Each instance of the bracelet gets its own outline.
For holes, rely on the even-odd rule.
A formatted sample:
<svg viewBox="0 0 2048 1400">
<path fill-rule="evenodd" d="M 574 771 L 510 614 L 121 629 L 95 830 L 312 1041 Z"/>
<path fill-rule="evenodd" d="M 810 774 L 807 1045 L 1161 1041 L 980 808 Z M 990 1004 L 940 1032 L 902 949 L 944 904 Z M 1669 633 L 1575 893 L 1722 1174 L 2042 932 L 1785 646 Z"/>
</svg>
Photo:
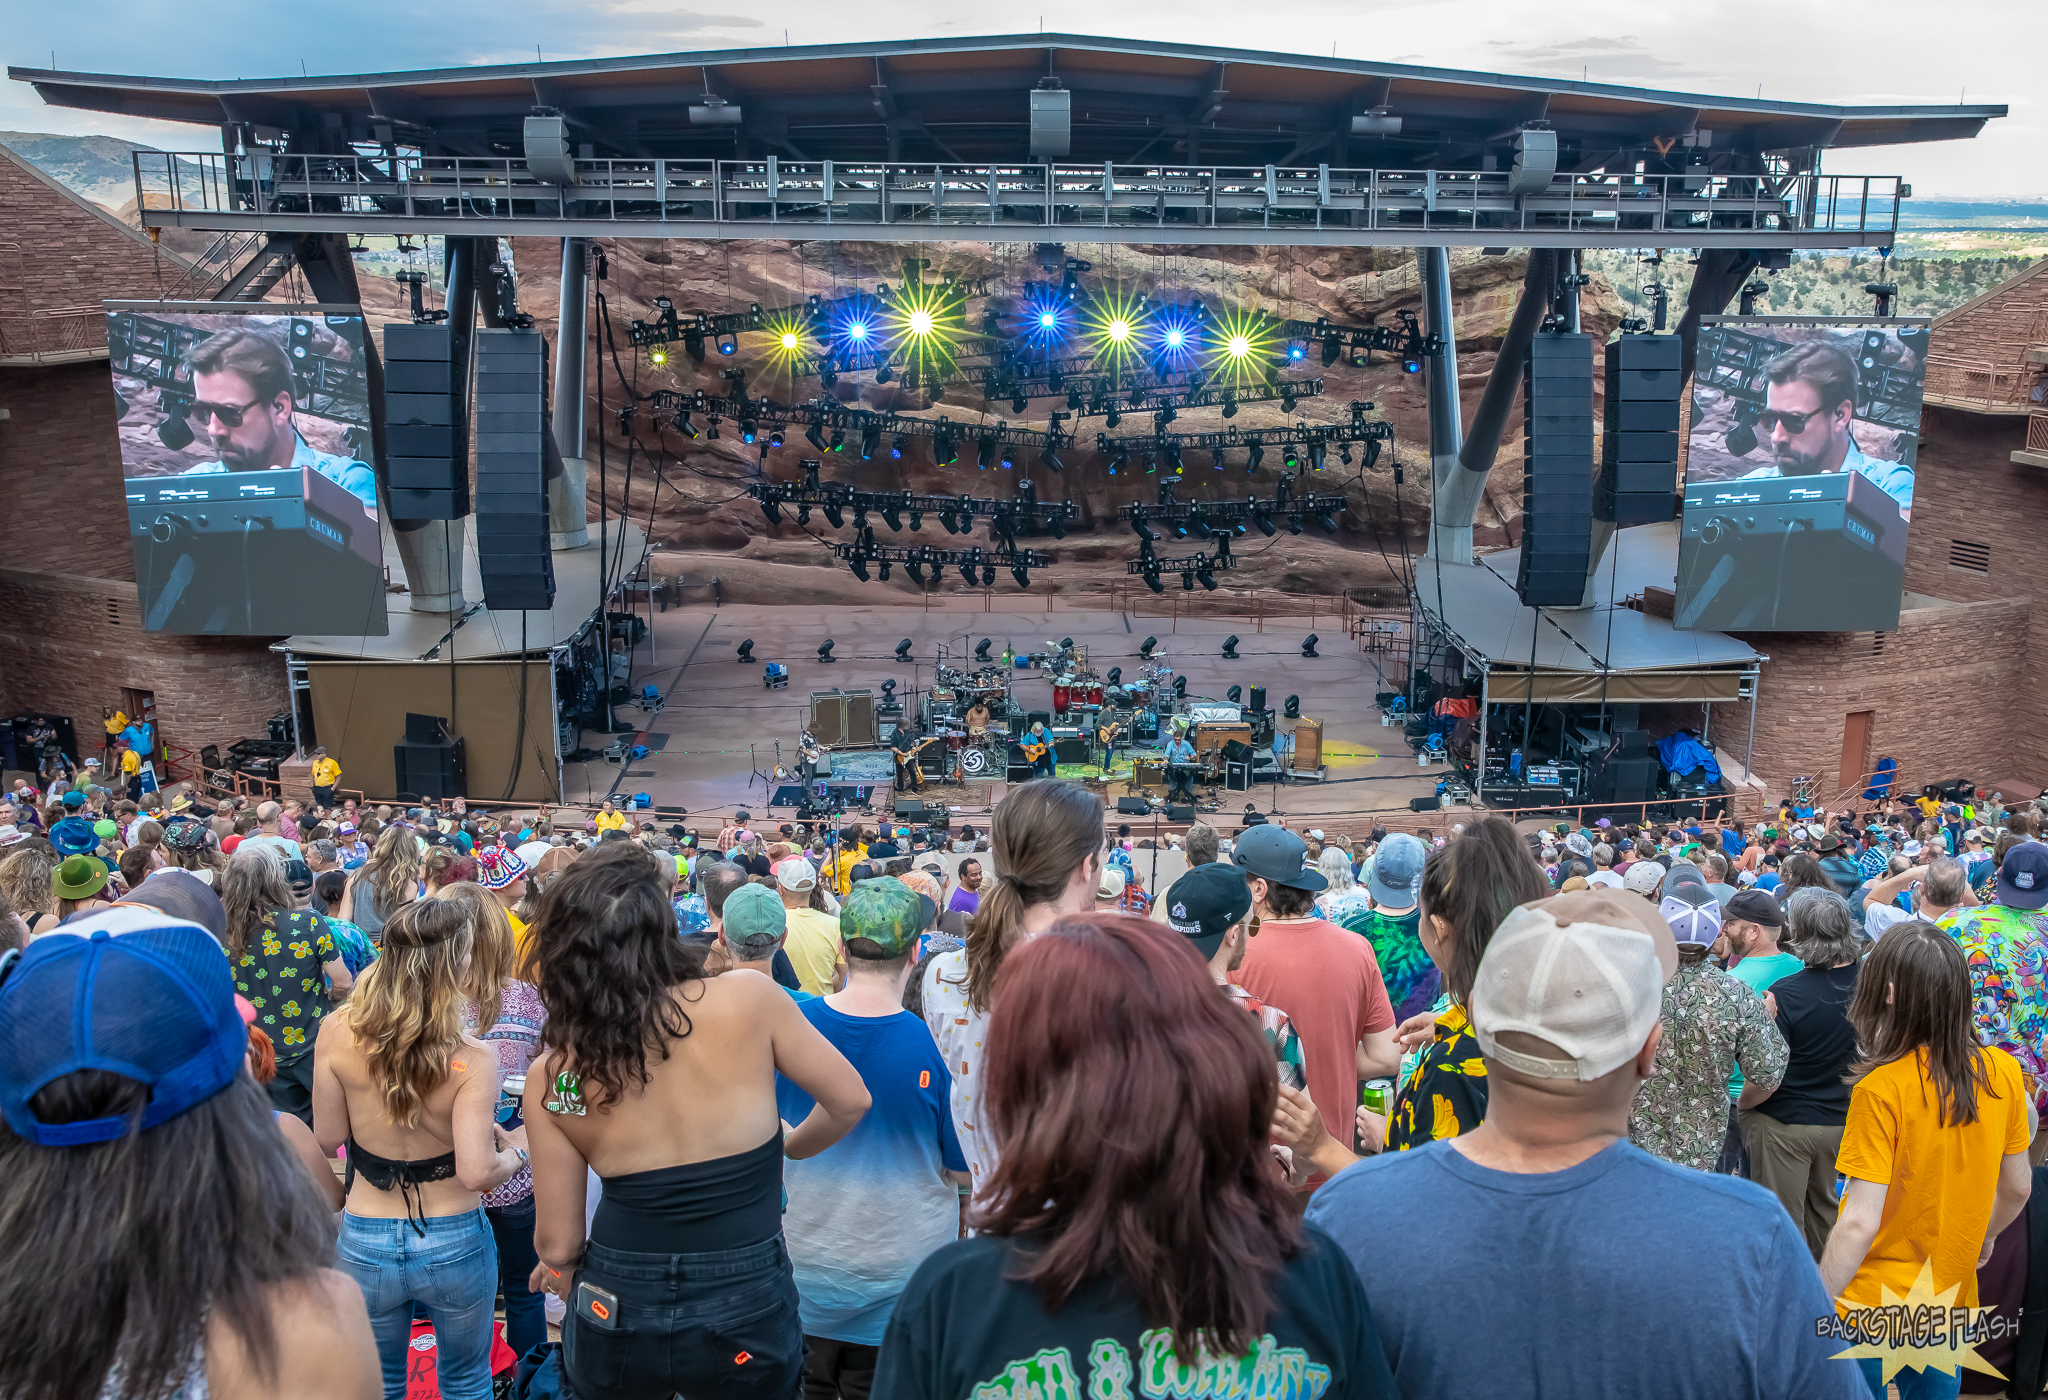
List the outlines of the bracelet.
<svg viewBox="0 0 2048 1400">
<path fill-rule="evenodd" d="M 528 1151 L 522 1148 L 514 1147 L 513 1149 L 520 1159 L 523 1167 L 530 1167 L 530 1157 Z"/>
</svg>

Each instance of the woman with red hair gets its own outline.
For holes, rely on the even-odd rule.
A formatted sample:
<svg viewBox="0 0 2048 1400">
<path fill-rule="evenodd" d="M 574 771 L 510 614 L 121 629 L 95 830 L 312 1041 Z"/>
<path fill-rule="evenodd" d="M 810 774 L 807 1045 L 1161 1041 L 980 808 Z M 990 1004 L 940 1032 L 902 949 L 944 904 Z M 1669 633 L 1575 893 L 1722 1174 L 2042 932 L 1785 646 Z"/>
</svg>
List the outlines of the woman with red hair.
<svg viewBox="0 0 2048 1400">
<path fill-rule="evenodd" d="M 976 1200 L 976 1237 L 943 1246 L 919 1268 L 902 1295 L 885 1336 L 873 1393 L 888 1400 L 960 1400 L 997 1385 L 1051 1395 L 1261 1394 L 1260 1377 L 1302 1376 L 1302 1394 L 1340 1400 L 1397 1394 L 1361 1285 L 1332 1240 L 1294 1216 L 1267 1143 L 1277 1092 L 1271 1052 L 1253 1019 L 1222 995 L 1189 940 L 1135 916 L 1071 914 L 1009 954 L 989 1023 L 982 1102 L 1001 1151 Z"/>
</svg>

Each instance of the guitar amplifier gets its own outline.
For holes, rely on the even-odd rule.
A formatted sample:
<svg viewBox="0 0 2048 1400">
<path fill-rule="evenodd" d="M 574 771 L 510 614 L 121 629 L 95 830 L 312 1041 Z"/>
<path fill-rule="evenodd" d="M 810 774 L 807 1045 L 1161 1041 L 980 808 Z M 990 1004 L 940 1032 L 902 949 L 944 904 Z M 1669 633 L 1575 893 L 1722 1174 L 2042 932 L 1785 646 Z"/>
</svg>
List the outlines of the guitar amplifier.
<svg viewBox="0 0 2048 1400">
<path fill-rule="evenodd" d="M 1165 764 L 1163 760 L 1137 760 L 1133 765 L 1132 786 L 1140 789 L 1151 788 L 1164 788 L 1166 784 Z"/>
<path fill-rule="evenodd" d="M 1684 498 L 1673 625 L 1679 629 L 1754 631 L 1886 631 L 1898 625 L 1908 529 L 1894 498 L 1858 471 L 1798 476 L 1746 479 L 1689 485 Z"/>
<path fill-rule="evenodd" d="M 1252 738 L 1252 726 L 1247 723 L 1227 723 L 1207 722 L 1199 725 L 1194 732 L 1194 746 L 1198 758 L 1207 756 L 1233 742 L 1249 745 Z"/>
</svg>

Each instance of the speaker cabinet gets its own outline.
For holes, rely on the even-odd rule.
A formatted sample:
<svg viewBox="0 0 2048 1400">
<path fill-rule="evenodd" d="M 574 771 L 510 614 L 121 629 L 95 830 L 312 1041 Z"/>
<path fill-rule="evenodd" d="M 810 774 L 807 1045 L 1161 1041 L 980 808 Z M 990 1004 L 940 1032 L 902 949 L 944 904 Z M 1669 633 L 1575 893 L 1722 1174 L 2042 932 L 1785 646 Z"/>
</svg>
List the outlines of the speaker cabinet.
<svg viewBox="0 0 2048 1400">
<path fill-rule="evenodd" d="M 1166 809 L 1166 816 L 1168 821 L 1183 823 L 1193 823 L 1196 819 L 1196 808 L 1191 805 L 1169 805 Z"/>
<path fill-rule="evenodd" d="M 475 338 L 478 393 L 476 403 L 476 527 L 478 562 L 486 606 L 494 610 L 551 610 L 555 591 L 544 479 L 544 340 L 532 330 L 484 329 Z"/>
<path fill-rule="evenodd" d="M 1589 335 L 1540 333 L 1532 340 L 1524 367 L 1525 457 L 1522 546 L 1516 589 L 1524 606 L 1578 607 L 1590 562 L 1593 491 L 1593 394 L 1592 339 Z"/>
<path fill-rule="evenodd" d="M 1676 334 L 1622 335 L 1605 347 L 1604 364 L 1605 388 L 1601 469 L 1595 502 L 1595 518 L 1624 526 L 1672 520 L 1677 514 L 1682 343 Z"/>
<path fill-rule="evenodd" d="M 452 337 L 448 325 L 391 324 L 384 328 L 385 503 L 395 518 L 405 520 L 460 519 L 471 510 L 468 473 L 469 429 L 461 388 L 452 373 Z"/>
<path fill-rule="evenodd" d="M 1117 799 L 1117 811 L 1119 815 L 1147 815 L 1150 811 L 1150 805 L 1144 798 L 1138 797 L 1125 796 Z"/>
<path fill-rule="evenodd" d="M 875 700 L 871 690 L 846 691 L 846 743 L 857 746 L 873 745 L 879 742 Z"/>
<path fill-rule="evenodd" d="M 466 758 L 464 741 L 458 738 L 451 743 L 420 744 L 407 742 L 394 745 L 394 766 L 398 796 L 441 799 L 466 797 Z"/>
<path fill-rule="evenodd" d="M 1225 786 L 1226 790 L 1236 792 L 1248 791 L 1251 787 L 1251 765 L 1247 760 L 1226 760 L 1224 766 Z"/>
<path fill-rule="evenodd" d="M 837 691 L 811 693 L 809 728 L 812 735 L 822 745 L 837 747 L 847 744 L 847 706 L 845 693 Z"/>
</svg>

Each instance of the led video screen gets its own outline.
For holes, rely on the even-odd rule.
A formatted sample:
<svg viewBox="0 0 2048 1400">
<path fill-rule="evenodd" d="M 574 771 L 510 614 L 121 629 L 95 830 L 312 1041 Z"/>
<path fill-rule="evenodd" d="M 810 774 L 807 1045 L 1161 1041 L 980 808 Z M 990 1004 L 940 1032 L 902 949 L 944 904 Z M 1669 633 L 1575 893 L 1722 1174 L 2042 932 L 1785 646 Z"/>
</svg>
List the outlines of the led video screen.
<svg viewBox="0 0 2048 1400">
<path fill-rule="evenodd" d="M 1748 318 L 1706 319 L 1698 336 L 1675 599 L 1675 626 L 1726 631 L 1883 631 L 1898 625 L 1930 323 L 1926 319 Z"/>
<path fill-rule="evenodd" d="M 216 303 L 107 302 L 108 337 L 127 510 L 145 630 L 218 635 L 383 635 L 388 631 L 364 323 L 356 307 L 256 305 L 243 309 Z"/>
</svg>

